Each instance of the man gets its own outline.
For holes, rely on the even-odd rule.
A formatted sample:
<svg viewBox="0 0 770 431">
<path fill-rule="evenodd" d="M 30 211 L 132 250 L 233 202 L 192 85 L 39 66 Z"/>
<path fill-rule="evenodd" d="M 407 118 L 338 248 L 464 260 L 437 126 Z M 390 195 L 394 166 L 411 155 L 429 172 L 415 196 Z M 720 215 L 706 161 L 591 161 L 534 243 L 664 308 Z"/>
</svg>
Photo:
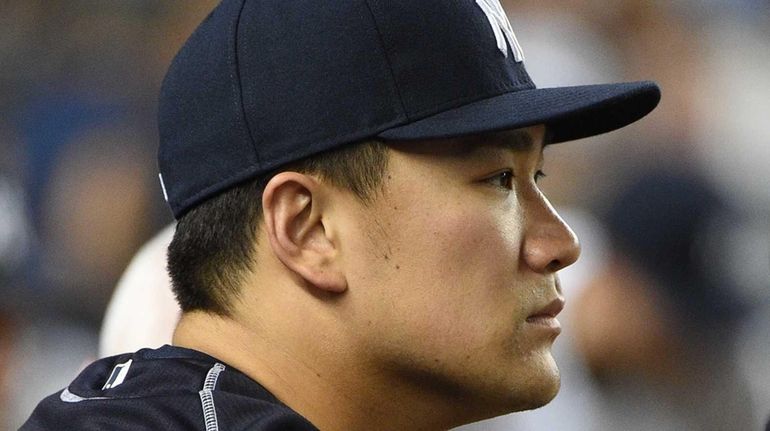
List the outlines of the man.
<svg viewBox="0 0 770 431">
<path fill-rule="evenodd" d="M 556 318 L 564 303 L 555 272 L 578 259 L 578 241 L 539 191 L 536 180 L 543 175 L 542 146 L 611 131 L 641 118 L 657 105 L 660 90 L 651 82 L 536 90 L 524 68 L 522 50 L 499 3 L 493 0 L 303 1 L 278 2 L 224 0 L 194 33 L 172 63 L 161 92 L 159 158 L 163 190 L 179 223 L 168 253 L 169 273 L 183 313 L 170 346 L 103 359 L 90 366 L 67 388 L 43 401 L 23 429 L 224 429 L 421 430 L 442 429 L 547 403 L 558 391 L 559 376 L 549 348 L 560 330 Z"/>
</svg>

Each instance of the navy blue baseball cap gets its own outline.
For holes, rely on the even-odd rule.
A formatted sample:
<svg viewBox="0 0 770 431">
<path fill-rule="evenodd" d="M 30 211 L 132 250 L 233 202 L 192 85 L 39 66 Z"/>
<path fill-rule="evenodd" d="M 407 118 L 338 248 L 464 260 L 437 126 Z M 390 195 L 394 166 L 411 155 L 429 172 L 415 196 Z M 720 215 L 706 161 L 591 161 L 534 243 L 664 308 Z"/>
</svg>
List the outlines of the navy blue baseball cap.
<svg viewBox="0 0 770 431">
<path fill-rule="evenodd" d="M 172 62 L 161 89 L 159 108 L 160 149 L 159 164 L 161 181 L 166 197 L 176 218 L 204 200 L 243 181 L 270 173 L 280 166 L 346 144 L 367 139 L 408 140 L 450 137 L 546 124 L 555 143 L 591 136 L 620 128 L 645 116 L 657 105 L 661 93 L 653 82 L 643 82 L 537 89 L 525 70 L 523 51 L 498 0 L 223 0 L 195 31 Z"/>
</svg>

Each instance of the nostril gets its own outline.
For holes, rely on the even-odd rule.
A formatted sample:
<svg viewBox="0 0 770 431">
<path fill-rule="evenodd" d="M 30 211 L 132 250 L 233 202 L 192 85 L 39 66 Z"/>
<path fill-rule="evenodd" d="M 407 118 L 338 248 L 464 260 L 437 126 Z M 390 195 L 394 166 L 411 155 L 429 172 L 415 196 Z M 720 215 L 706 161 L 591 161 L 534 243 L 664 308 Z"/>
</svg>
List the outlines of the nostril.
<svg viewBox="0 0 770 431">
<path fill-rule="evenodd" d="M 547 267 L 548 271 L 551 272 L 555 272 L 562 268 L 563 268 L 562 262 L 557 259 L 555 259 L 551 261 Z"/>
</svg>

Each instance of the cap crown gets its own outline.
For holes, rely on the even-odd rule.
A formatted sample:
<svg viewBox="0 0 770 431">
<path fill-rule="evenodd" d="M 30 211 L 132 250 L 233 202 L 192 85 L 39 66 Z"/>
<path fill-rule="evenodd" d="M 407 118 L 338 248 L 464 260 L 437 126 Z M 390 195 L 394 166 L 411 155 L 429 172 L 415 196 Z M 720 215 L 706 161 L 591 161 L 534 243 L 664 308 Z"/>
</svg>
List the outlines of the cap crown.
<svg viewBox="0 0 770 431">
<path fill-rule="evenodd" d="M 160 139 L 159 164 L 167 199 L 177 217 L 204 199 L 239 182 L 265 173 L 279 166 L 341 145 L 374 136 L 389 128 L 408 123 L 471 102 L 516 90 L 535 88 L 523 66 L 517 42 L 513 43 L 503 22 L 489 12 L 496 0 L 224 0 L 203 22 L 174 59 L 161 90 L 159 114 Z"/>
</svg>

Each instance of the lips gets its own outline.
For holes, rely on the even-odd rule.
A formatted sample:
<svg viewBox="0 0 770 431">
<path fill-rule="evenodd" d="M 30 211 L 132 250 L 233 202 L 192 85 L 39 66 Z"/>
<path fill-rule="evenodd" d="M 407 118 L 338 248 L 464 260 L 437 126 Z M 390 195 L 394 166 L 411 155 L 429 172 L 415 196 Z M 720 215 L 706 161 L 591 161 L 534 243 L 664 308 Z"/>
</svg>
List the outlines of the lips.
<svg viewBox="0 0 770 431">
<path fill-rule="evenodd" d="M 555 329 L 560 329 L 560 324 L 556 317 L 563 309 L 566 301 L 561 297 L 558 297 L 531 315 L 527 317 L 526 322 L 533 324 L 540 325 Z"/>
</svg>

